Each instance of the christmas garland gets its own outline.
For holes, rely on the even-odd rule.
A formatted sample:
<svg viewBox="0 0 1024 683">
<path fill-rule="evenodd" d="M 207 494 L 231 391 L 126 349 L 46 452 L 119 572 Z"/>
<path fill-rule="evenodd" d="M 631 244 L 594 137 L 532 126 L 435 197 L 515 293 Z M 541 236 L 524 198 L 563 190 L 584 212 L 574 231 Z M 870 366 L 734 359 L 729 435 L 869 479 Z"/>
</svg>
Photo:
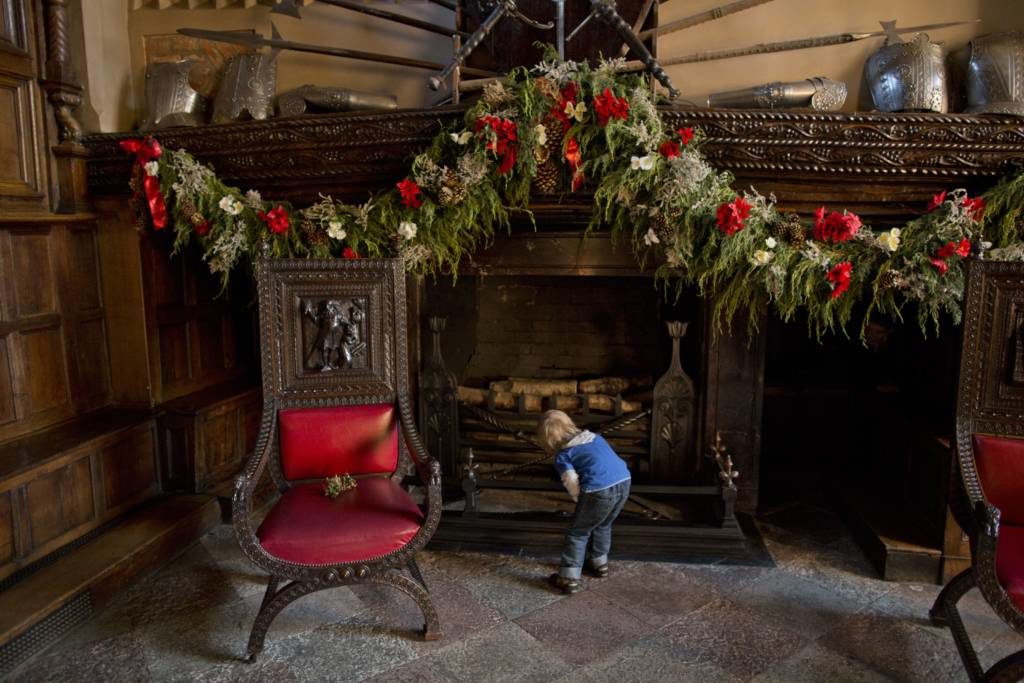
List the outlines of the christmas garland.
<svg viewBox="0 0 1024 683">
<path fill-rule="evenodd" d="M 899 318 L 907 304 L 914 304 L 922 331 L 946 313 L 959 323 L 964 284 L 964 258 L 988 253 L 989 258 L 1024 259 L 1016 222 L 1024 208 L 1024 173 L 1006 179 L 980 199 L 959 190 L 939 193 L 918 219 L 879 232 L 866 228 L 856 214 L 821 207 L 809 223 L 776 210 L 774 198 L 732 188 L 733 175 L 713 169 L 700 151 L 701 130 L 664 128 L 647 84 L 638 77 L 618 73 L 615 61 L 598 65 L 547 60 L 531 70 L 519 69 L 489 87 L 465 116 L 464 128 L 443 131 L 413 161 L 408 176 L 364 204 L 344 204 L 329 197 L 303 210 L 228 186 L 184 150 L 163 151 L 155 140 L 125 140 L 121 145 L 138 159 L 132 185 L 155 229 L 172 228 L 176 252 L 196 239 L 210 270 L 224 279 L 242 262 L 253 263 L 264 251 L 273 257 L 347 258 L 397 256 L 415 273 L 456 272 L 460 259 L 492 241 L 496 230 L 509 227 L 511 210 L 527 211 L 532 186 L 556 193 L 565 179 L 574 192 L 585 182 L 594 188 L 594 208 L 589 230 L 610 229 L 613 237 L 630 242 L 640 260 L 655 259 L 657 279 L 667 290 L 693 286 L 712 301 L 718 323 L 745 315 L 751 328 L 769 304 L 786 320 L 805 310 L 810 332 L 820 337 L 827 330 L 846 329 L 855 310 L 863 310 L 864 325 L 875 311 Z"/>
</svg>

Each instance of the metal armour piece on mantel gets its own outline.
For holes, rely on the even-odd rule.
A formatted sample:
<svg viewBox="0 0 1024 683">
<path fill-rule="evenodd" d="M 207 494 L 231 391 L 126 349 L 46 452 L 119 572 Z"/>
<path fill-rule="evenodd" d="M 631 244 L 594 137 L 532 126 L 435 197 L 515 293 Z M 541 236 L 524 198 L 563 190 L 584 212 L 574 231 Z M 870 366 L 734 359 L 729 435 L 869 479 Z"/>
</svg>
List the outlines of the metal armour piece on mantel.
<svg viewBox="0 0 1024 683">
<path fill-rule="evenodd" d="M 931 42 L 927 34 L 919 33 L 912 41 L 887 44 L 869 57 L 865 64 L 865 73 L 875 107 L 882 112 L 915 111 L 931 111 L 943 113 L 948 112 L 948 94 L 943 49 L 940 45 Z"/>
<path fill-rule="evenodd" d="M 276 52 L 237 55 L 229 59 L 225 67 L 220 87 L 214 101 L 211 123 L 224 123 L 242 119 L 244 115 L 256 120 L 263 120 L 273 115 L 273 101 L 276 88 Z"/>
<path fill-rule="evenodd" d="M 143 131 L 180 126 L 195 126 L 204 123 L 207 101 L 191 87 L 188 80 L 189 72 L 196 62 L 192 58 L 173 62 L 155 62 L 147 66 L 145 78 L 145 92 L 147 115 L 138 128 Z"/>
<path fill-rule="evenodd" d="M 969 43 L 970 55 L 966 75 L 967 111 L 973 113 L 997 113 L 1024 116 L 1024 34 L 1016 32 L 980 36 Z"/>
<path fill-rule="evenodd" d="M 297 116 L 305 113 L 310 109 L 333 112 L 360 110 L 396 109 L 398 105 L 396 96 L 361 92 L 339 87 L 304 85 L 277 96 L 278 116 Z"/>
<path fill-rule="evenodd" d="M 672 359 L 668 370 L 656 383 L 653 392 L 653 412 L 651 420 L 650 477 L 654 482 L 668 484 L 677 484 L 691 481 L 699 466 L 698 458 L 693 457 L 693 440 L 695 436 L 695 395 L 693 382 L 682 368 L 680 360 L 680 341 L 687 331 L 688 323 L 671 321 L 666 323 L 672 342 Z"/>
<path fill-rule="evenodd" d="M 772 109 L 806 107 L 821 111 L 831 111 L 840 109 L 844 103 L 847 95 L 847 85 L 843 82 L 835 81 L 822 77 L 813 77 L 801 81 L 791 82 L 774 82 L 743 89 L 714 93 L 708 96 L 708 107 L 735 108 L 753 108 Z"/>
</svg>

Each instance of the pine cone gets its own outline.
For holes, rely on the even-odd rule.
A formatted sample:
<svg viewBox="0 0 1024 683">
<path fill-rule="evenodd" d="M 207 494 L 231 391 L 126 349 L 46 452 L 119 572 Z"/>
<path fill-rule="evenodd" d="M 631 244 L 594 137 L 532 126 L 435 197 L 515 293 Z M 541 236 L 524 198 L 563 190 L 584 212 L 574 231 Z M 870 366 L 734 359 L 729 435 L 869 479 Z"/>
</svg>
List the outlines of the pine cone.
<svg viewBox="0 0 1024 683">
<path fill-rule="evenodd" d="M 884 289 L 898 289 L 902 287 L 903 283 L 903 276 L 899 271 L 890 269 L 881 274 L 879 278 L 879 285 Z"/>
<path fill-rule="evenodd" d="M 328 237 L 325 230 L 320 226 L 308 218 L 304 218 L 300 224 L 300 231 L 306 242 L 312 246 L 321 247 L 328 245 Z"/>
<path fill-rule="evenodd" d="M 501 105 L 508 101 L 512 98 L 512 94 L 504 88 L 504 84 L 500 81 L 487 84 L 484 88 L 482 99 L 489 105 L 493 107 Z"/>
<path fill-rule="evenodd" d="M 180 213 L 188 218 L 193 223 L 192 216 L 198 215 L 197 209 L 193 202 L 187 199 L 180 199 L 178 203 L 178 208 Z"/>
<path fill-rule="evenodd" d="M 782 218 L 782 220 L 773 224 L 773 231 L 775 236 L 782 239 L 795 248 L 799 249 L 803 247 L 806 241 L 806 231 L 797 214 L 788 214 Z"/>
<path fill-rule="evenodd" d="M 439 202 L 444 206 L 453 206 L 462 202 L 465 198 L 467 194 L 467 189 L 460 179 L 457 173 L 451 169 L 447 169 L 443 178 L 441 187 L 438 196 Z"/>
<path fill-rule="evenodd" d="M 562 186 L 562 170 L 559 164 L 553 159 L 549 157 L 542 163 L 538 164 L 536 172 L 533 181 L 534 187 L 539 194 L 546 195 L 558 194 Z"/>
<path fill-rule="evenodd" d="M 649 227 L 654 230 L 655 234 L 663 244 L 669 244 L 673 243 L 674 237 L 673 231 L 666 218 L 661 212 L 650 215 L 649 222 Z"/>
</svg>

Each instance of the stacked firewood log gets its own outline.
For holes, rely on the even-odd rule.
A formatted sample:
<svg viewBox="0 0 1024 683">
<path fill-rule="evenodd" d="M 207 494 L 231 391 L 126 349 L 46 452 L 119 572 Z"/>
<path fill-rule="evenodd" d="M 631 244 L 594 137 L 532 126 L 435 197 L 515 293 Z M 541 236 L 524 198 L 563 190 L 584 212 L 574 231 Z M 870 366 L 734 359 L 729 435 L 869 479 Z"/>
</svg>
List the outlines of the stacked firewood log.
<svg viewBox="0 0 1024 683">
<path fill-rule="evenodd" d="M 626 378 L 620 377 L 604 377 L 590 380 L 521 378 L 513 378 L 491 382 L 488 388 L 458 386 L 458 400 L 464 404 L 476 406 L 492 406 L 499 410 L 535 413 L 550 409 L 558 409 L 569 413 L 587 410 L 602 413 L 629 413 L 641 410 L 644 404 L 635 395 L 628 399 L 622 398 L 623 393 L 630 391 L 642 393 L 651 386 L 651 377 Z"/>
</svg>

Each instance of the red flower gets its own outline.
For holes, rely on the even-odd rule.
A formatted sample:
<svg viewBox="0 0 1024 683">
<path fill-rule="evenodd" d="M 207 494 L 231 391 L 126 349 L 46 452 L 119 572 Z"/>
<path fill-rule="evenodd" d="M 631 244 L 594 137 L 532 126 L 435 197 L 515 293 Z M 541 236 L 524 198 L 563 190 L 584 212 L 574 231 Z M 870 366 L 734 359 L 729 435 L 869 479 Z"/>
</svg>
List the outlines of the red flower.
<svg viewBox="0 0 1024 683">
<path fill-rule="evenodd" d="M 475 128 L 478 133 L 488 138 L 486 149 L 495 153 L 500 160 L 498 174 L 504 174 L 510 172 L 515 164 L 518 146 L 517 139 L 517 124 L 511 119 L 504 119 L 490 115 L 485 115 L 477 120 Z"/>
<path fill-rule="evenodd" d="M 677 157 L 680 155 L 680 146 L 677 142 L 666 140 L 661 145 L 659 148 L 659 152 L 665 157 L 669 159 Z"/>
<path fill-rule="evenodd" d="M 950 241 L 943 245 L 936 251 L 935 258 L 945 261 L 955 255 L 965 258 L 970 254 L 971 244 L 969 240 L 965 238 L 958 243 Z"/>
<path fill-rule="evenodd" d="M 747 201 L 741 196 L 737 196 L 733 202 L 722 203 L 717 209 L 716 220 L 718 229 L 730 236 L 744 228 L 744 222 L 750 213 L 751 207 Z"/>
<path fill-rule="evenodd" d="M 348 259 L 356 259 L 360 258 L 359 254 L 350 247 L 346 246 L 343 250 L 342 254 L 343 258 Z"/>
<path fill-rule="evenodd" d="M 835 299 L 842 295 L 849 287 L 851 282 L 852 264 L 849 262 L 843 262 L 834 266 L 827 274 L 827 280 L 834 286 L 830 298 Z"/>
<path fill-rule="evenodd" d="M 976 222 L 980 221 L 984 215 L 985 207 L 985 200 L 980 197 L 974 198 L 966 197 L 962 200 L 962 204 L 971 214 L 971 218 Z"/>
<path fill-rule="evenodd" d="M 694 129 L 691 127 L 685 127 L 677 130 L 681 142 L 684 146 L 689 144 L 689 142 L 693 139 L 694 135 Z"/>
<path fill-rule="evenodd" d="M 961 240 L 961 241 L 957 247 L 956 252 L 957 255 L 963 258 L 965 258 L 970 254 L 971 246 L 970 240 L 966 239 Z"/>
<path fill-rule="evenodd" d="M 267 212 L 259 211 L 256 215 L 266 224 L 271 232 L 277 234 L 283 234 L 287 232 L 290 226 L 290 222 L 286 211 L 281 204 Z"/>
<path fill-rule="evenodd" d="M 617 98 L 607 86 L 600 95 L 594 96 L 593 103 L 594 109 L 597 115 L 599 125 L 604 128 L 611 118 L 617 118 L 625 121 L 628 116 L 629 106 L 628 101 L 624 98 Z"/>
<path fill-rule="evenodd" d="M 423 201 L 419 196 L 421 191 L 417 183 L 409 177 L 395 184 L 401 195 L 401 200 L 403 205 L 408 208 L 418 208 L 422 205 Z"/>
<path fill-rule="evenodd" d="M 567 143 L 564 156 L 570 168 L 573 172 L 572 183 L 572 191 L 576 191 L 582 183 L 584 179 L 584 175 L 580 168 L 582 164 L 582 154 L 578 142 L 575 138 L 570 138 Z"/>
<path fill-rule="evenodd" d="M 938 249 L 935 256 L 939 259 L 946 260 L 955 254 L 957 250 L 957 244 L 951 241 L 949 241 Z"/>
<path fill-rule="evenodd" d="M 551 108 L 550 115 L 562 124 L 563 134 L 568 131 L 572 124 L 568 115 L 565 111 L 566 104 L 571 102 L 575 105 L 578 94 L 578 86 L 575 82 L 571 82 L 561 89 L 559 99 Z"/>
<path fill-rule="evenodd" d="M 209 233 L 212 226 L 211 222 L 208 220 L 204 220 L 195 226 L 195 231 L 198 236 L 204 236 Z"/>
<path fill-rule="evenodd" d="M 938 270 L 939 274 L 944 275 L 948 270 L 948 265 L 944 259 L 938 258 L 932 258 L 930 260 L 933 266 Z"/>
<path fill-rule="evenodd" d="M 947 195 L 947 191 L 942 191 L 933 196 L 927 208 L 928 212 L 932 211 L 939 207 L 945 200 Z"/>
<path fill-rule="evenodd" d="M 860 218 L 855 214 L 845 212 L 841 213 L 832 212 L 825 216 L 825 207 L 821 207 L 816 211 L 813 232 L 813 240 L 820 241 L 838 243 L 847 241 L 856 234 L 862 224 Z"/>
</svg>

